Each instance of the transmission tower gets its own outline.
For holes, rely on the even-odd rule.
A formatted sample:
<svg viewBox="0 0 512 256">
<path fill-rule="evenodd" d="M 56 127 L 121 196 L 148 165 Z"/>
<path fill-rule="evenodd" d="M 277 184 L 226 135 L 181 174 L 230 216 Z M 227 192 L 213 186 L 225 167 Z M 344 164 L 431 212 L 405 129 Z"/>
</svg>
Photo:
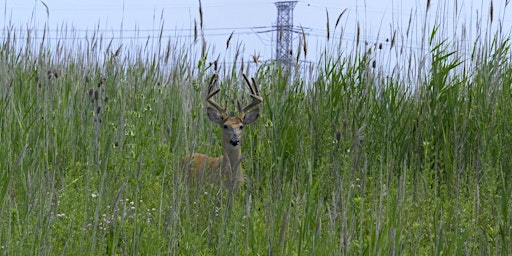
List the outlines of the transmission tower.
<svg viewBox="0 0 512 256">
<path fill-rule="evenodd" d="M 297 2 L 298 1 L 282 1 L 274 3 L 278 10 L 277 16 L 276 33 L 276 59 L 277 63 L 281 64 L 289 67 L 292 63 L 292 43 L 293 35 L 292 37 L 293 29 L 293 10 Z"/>
</svg>

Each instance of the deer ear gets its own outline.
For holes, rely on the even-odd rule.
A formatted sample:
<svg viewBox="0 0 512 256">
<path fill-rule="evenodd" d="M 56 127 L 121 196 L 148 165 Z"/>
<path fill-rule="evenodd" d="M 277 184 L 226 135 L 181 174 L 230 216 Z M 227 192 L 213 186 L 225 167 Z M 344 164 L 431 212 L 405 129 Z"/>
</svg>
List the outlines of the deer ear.
<svg viewBox="0 0 512 256">
<path fill-rule="evenodd" d="M 245 117 L 243 119 L 243 123 L 246 125 L 250 124 L 254 122 L 258 119 L 259 115 L 259 108 L 256 108 L 250 111 L 251 112 L 246 113 Z"/>
<path fill-rule="evenodd" d="M 221 125 L 224 123 L 224 117 L 223 115 L 213 108 L 209 107 L 207 107 L 207 114 L 210 120 L 215 123 Z"/>
</svg>

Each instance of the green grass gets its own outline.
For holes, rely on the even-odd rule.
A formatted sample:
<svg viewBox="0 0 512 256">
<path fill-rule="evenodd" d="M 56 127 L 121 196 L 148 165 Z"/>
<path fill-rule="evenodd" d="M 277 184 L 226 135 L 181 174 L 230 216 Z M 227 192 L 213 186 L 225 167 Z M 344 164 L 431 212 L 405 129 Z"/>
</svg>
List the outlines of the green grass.
<svg viewBox="0 0 512 256">
<path fill-rule="evenodd" d="M 435 27 L 426 34 L 429 64 L 418 63 L 418 73 L 387 76 L 381 70 L 379 46 L 358 46 L 347 54 L 336 54 L 327 49 L 313 74 L 297 74 L 291 81 L 270 63 L 227 67 L 228 60 L 219 60 L 218 71 L 221 75 L 221 98 L 225 99 L 240 91 L 236 85 L 242 83 L 241 72 L 250 69 L 260 85 L 264 100 L 260 120 L 245 130 L 243 163 L 248 179 L 241 191 L 232 196 L 210 187 L 195 191 L 186 185 L 184 172 L 179 166 L 181 158 L 192 151 L 220 155 L 220 131 L 206 117 L 204 96 L 209 78 L 215 71 L 207 44 L 198 62 L 191 48 L 184 43 L 159 39 L 164 46 L 153 54 L 147 48 L 101 47 L 103 39 L 95 39 L 74 50 L 15 39 L 13 30 L 0 47 L 0 153 L 0 254 L 7 255 L 88 255 L 163 254 L 186 255 L 442 255 L 509 255 L 512 247 L 512 188 L 510 183 L 512 163 L 512 67 L 509 37 L 499 34 L 477 40 L 468 52 L 464 52 Z M 233 62 L 241 61 L 237 53 Z"/>
</svg>

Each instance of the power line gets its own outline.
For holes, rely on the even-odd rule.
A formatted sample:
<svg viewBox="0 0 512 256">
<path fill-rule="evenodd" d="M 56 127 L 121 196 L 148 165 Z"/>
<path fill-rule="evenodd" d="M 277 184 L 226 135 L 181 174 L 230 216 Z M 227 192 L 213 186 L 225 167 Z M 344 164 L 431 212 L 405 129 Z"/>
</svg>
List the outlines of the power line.
<svg viewBox="0 0 512 256">
<path fill-rule="evenodd" d="M 86 33 L 93 32 L 105 33 L 118 32 L 126 33 L 127 32 L 145 32 L 143 33 L 151 32 L 155 33 L 166 32 L 189 32 L 195 30 L 192 28 L 182 28 L 178 29 L 178 28 L 173 29 L 165 28 L 161 29 L 157 28 L 135 29 L 102 29 L 84 29 L 72 28 L 72 32 Z M 271 26 L 251 26 L 249 27 L 230 27 L 208 28 L 203 28 L 202 31 L 213 31 L 226 30 L 230 31 L 237 30 L 244 30 L 267 29 L 275 29 Z M 61 32 L 68 32 L 70 31 L 59 29 L 41 29 L 37 28 L 35 29 L 28 29 L 29 31 L 34 32 L 41 32 L 39 33 L 48 32 L 52 33 Z"/>
</svg>

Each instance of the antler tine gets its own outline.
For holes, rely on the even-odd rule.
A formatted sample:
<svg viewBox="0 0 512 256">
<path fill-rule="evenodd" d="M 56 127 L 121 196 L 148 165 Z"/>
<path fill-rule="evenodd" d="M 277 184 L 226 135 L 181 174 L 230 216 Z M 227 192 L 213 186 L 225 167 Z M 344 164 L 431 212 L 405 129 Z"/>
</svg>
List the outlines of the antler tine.
<svg viewBox="0 0 512 256">
<path fill-rule="evenodd" d="M 217 74 L 213 75 L 209 85 L 207 99 L 208 103 L 212 105 L 218 111 L 224 116 L 227 116 L 227 110 L 218 104 L 213 98 L 220 90 L 219 88 L 215 88 L 215 86 L 218 80 L 218 76 L 216 75 Z"/>
<path fill-rule="evenodd" d="M 250 79 L 252 80 L 252 84 L 249 80 L 245 74 L 243 74 L 243 77 L 250 89 L 251 93 L 250 95 L 253 101 L 242 109 L 240 109 L 240 105 L 239 104 L 239 109 L 240 115 L 244 115 L 246 111 L 261 103 L 263 100 L 259 93 L 256 82 L 254 78 Z"/>
<path fill-rule="evenodd" d="M 248 84 L 251 91 L 251 94 L 257 95 L 259 98 L 259 91 L 258 87 L 254 78 L 251 78 L 252 84 L 251 84 L 247 78 L 246 76 L 245 79 L 247 83 Z"/>
</svg>

